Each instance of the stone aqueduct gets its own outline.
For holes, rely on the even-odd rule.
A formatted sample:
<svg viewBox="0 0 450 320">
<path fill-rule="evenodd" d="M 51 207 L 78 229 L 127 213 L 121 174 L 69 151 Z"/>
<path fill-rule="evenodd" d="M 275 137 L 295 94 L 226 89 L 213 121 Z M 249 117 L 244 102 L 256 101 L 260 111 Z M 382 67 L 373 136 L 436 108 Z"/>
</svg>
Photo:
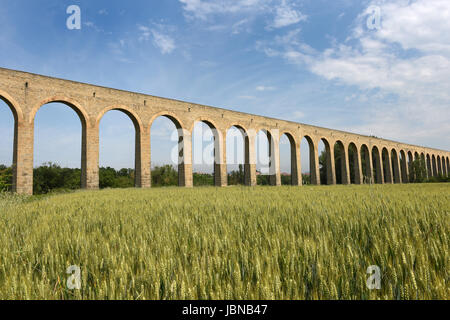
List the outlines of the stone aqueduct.
<svg viewBox="0 0 450 320">
<path fill-rule="evenodd" d="M 291 177 L 293 185 L 302 185 L 300 153 L 300 142 L 305 137 L 309 144 L 311 184 L 320 184 L 318 145 L 320 141 L 324 142 L 327 153 L 326 168 L 328 184 L 336 184 L 334 148 L 336 142 L 341 148 L 342 157 L 341 166 L 341 183 L 350 184 L 350 164 L 354 169 L 353 183 L 363 184 L 363 173 L 378 183 L 402 183 L 409 181 L 409 173 L 412 159 L 422 158 L 426 164 L 428 176 L 445 175 L 450 171 L 450 152 L 313 126 L 168 99 L 53 78 L 24 72 L 0 68 L 0 97 L 10 108 L 15 118 L 13 166 L 13 191 L 22 194 L 33 194 L 33 168 L 34 118 L 40 107 L 48 103 L 57 102 L 66 104 L 78 114 L 82 124 L 82 154 L 81 159 L 82 177 L 81 186 L 86 189 L 99 189 L 99 124 L 103 115 L 110 110 L 120 110 L 130 117 L 136 129 L 135 166 L 136 187 L 147 188 L 151 186 L 150 131 L 151 125 L 156 118 L 164 116 L 172 120 L 178 129 L 180 154 L 178 167 L 179 175 L 179 185 L 189 187 L 193 185 L 192 162 L 192 132 L 196 122 L 204 122 L 214 131 L 214 180 L 216 186 L 227 186 L 226 143 L 227 130 L 234 126 L 244 134 L 245 162 L 245 185 L 252 186 L 256 185 L 256 167 L 255 140 L 258 132 L 263 129 L 269 139 L 270 161 L 270 181 L 272 185 L 280 185 L 279 142 L 282 135 L 287 134 L 291 147 Z M 349 160 L 349 148 L 358 155 Z M 364 161 L 366 168 L 361 168 Z"/>
</svg>

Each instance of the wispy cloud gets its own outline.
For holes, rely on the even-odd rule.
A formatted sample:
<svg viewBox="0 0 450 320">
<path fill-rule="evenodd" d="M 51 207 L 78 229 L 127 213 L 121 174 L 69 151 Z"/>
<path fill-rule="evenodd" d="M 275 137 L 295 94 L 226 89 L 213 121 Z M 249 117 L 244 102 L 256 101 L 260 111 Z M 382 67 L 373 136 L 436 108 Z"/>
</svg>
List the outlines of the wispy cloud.
<svg viewBox="0 0 450 320">
<path fill-rule="evenodd" d="M 266 91 L 274 91 L 276 88 L 272 86 L 258 86 L 257 85 L 256 90 L 261 92 Z"/>
<path fill-rule="evenodd" d="M 147 41 L 151 39 L 154 45 L 160 50 L 162 54 L 169 54 L 173 52 L 176 48 L 175 40 L 171 36 L 164 31 L 166 31 L 164 27 L 158 24 L 158 28 L 150 28 L 146 26 L 138 25 L 138 29 L 140 33 L 139 37 L 139 41 Z"/>
<path fill-rule="evenodd" d="M 277 6 L 275 10 L 276 14 L 273 23 L 269 26 L 275 28 L 280 28 L 285 27 L 296 24 L 307 19 L 307 16 L 298 10 L 294 8 L 293 4 L 285 0 L 282 0 L 281 5 Z"/>
</svg>

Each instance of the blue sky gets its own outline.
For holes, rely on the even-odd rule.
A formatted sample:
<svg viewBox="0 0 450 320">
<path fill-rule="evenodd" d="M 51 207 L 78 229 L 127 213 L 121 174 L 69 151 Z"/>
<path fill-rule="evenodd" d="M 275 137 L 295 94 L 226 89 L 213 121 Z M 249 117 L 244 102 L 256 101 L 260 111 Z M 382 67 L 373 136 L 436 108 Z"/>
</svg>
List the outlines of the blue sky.
<svg viewBox="0 0 450 320">
<path fill-rule="evenodd" d="M 365 134 L 450 150 L 450 2 L 443 0 L 392 1 L 314 0 L 230 0 L 102 1 L 55 1 L 0 0 L 0 66 L 9 68 L 214 106 Z M 47 105 L 39 111 L 36 120 L 35 166 L 47 161 L 57 162 L 64 166 L 77 167 L 80 161 L 81 127 L 75 113 L 65 106 Z M 134 166 L 132 122 L 119 112 L 110 112 L 101 122 L 101 142 L 100 165 L 119 168 Z M 171 122 L 160 118 L 153 129 L 152 156 L 154 164 L 169 162 Z M 4 104 L 0 104 L 0 163 L 11 164 L 12 144 L 12 115 Z M 66 26 L 66 8 L 73 3 L 81 8 L 82 30 L 68 30 Z M 374 29 L 366 24 L 375 7 L 380 9 L 380 24 Z M 282 146 L 282 158 L 287 159 L 288 147 Z M 288 161 L 282 161 L 282 171 L 288 171 Z M 65 132 L 65 138 L 53 139 L 61 132 Z"/>
</svg>

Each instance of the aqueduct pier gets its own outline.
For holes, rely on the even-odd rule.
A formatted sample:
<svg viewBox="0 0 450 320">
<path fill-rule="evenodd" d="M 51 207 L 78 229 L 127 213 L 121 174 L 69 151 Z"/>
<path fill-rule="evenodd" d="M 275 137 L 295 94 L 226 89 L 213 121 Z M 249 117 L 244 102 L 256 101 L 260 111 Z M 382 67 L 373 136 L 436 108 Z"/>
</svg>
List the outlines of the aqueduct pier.
<svg viewBox="0 0 450 320">
<path fill-rule="evenodd" d="M 135 187 L 147 188 L 151 186 L 150 129 L 154 120 L 161 116 L 169 118 L 177 127 L 179 134 L 179 185 L 189 187 L 193 185 L 192 162 L 192 132 L 197 122 L 204 122 L 214 131 L 214 180 L 216 186 L 227 186 L 226 141 L 227 131 L 232 127 L 236 127 L 243 133 L 245 154 L 245 184 L 249 186 L 257 185 L 255 143 L 257 133 L 262 129 L 269 139 L 270 181 L 272 185 L 281 185 L 279 144 L 281 136 L 285 135 L 289 138 L 291 150 L 291 175 L 292 185 L 302 185 L 300 153 L 300 142 L 305 137 L 309 143 L 310 163 L 310 176 L 312 184 L 320 184 L 319 159 L 318 147 L 320 140 L 324 142 L 326 150 L 326 184 L 336 184 L 336 166 L 334 154 L 335 144 L 339 147 L 342 161 L 339 161 L 341 174 L 340 181 L 344 184 L 356 183 L 361 185 L 367 178 L 377 183 L 404 183 L 409 182 L 413 159 L 422 159 L 425 163 L 427 176 L 448 175 L 450 171 L 450 152 L 340 131 L 185 102 L 65 80 L 18 71 L 0 68 L 0 98 L 10 107 L 15 119 L 13 158 L 13 191 L 22 194 L 33 194 L 33 169 L 34 119 L 37 112 L 43 105 L 53 102 L 64 103 L 77 113 L 82 124 L 82 150 L 81 161 L 82 177 L 81 186 L 86 189 L 99 189 L 99 123 L 105 113 L 111 110 L 120 110 L 130 117 L 134 125 L 136 133 L 135 146 Z M 350 149 L 353 156 L 349 159 Z M 353 174 L 352 180 L 350 176 L 351 170 Z"/>
</svg>

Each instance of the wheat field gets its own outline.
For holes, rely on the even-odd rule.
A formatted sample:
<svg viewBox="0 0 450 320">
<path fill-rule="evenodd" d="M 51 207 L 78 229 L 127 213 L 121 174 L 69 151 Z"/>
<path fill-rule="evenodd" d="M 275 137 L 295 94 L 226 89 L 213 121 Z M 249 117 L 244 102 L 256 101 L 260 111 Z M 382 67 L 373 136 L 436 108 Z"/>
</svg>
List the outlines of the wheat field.
<svg viewBox="0 0 450 320">
<path fill-rule="evenodd" d="M 22 197 L 5 194 L 0 196 L 0 299 L 266 299 L 449 299 L 449 242 L 450 184 L 406 185 L 295 187 L 243 187 L 182 189 L 178 188 L 108 190 L 92 192 L 80 192 L 40 197 Z M 68 290 L 66 269 L 72 265 L 81 267 L 81 290 Z M 381 271 L 381 289 L 369 290 L 365 284 L 368 278 L 367 267 L 377 264 Z"/>
</svg>

